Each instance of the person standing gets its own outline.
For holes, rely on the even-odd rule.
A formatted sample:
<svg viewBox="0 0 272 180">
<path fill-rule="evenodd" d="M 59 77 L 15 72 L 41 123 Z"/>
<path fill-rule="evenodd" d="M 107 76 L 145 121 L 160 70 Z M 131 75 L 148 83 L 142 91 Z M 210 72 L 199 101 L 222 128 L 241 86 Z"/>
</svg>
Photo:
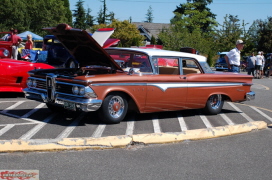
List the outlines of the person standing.
<svg viewBox="0 0 272 180">
<path fill-rule="evenodd" d="M 19 44 L 23 41 L 22 40 L 17 34 L 18 31 L 15 29 L 13 30 L 11 30 L 11 37 L 10 35 L 9 39 L 12 43 L 12 51 L 11 58 L 17 60 L 18 54 L 18 48 Z"/>
<path fill-rule="evenodd" d="M 251 75 L 251 73 L 253 77 L 255 77 L 254 70 L 255 72 L 255 67 L 256 57 L 254 56 L 254 52 L 252 52 L 251 57 L 250 55 L 247 59 L 247 71 L 248 75 Z"/>
<path fill-rule="evenodd" d="M 261 56 L 261 52 L 258 52 L 258 55 L 256 57 L 256 78 L 258 78 L 258 79 L 262 78 L 262 74 L 261 73 L 263 62 L 264 60 L 262 54 Z"/>
<path fill-rule="evenodd" d="M 25 45 L 25 49 L 32 49 L 33 48 L 33 44 L 32 35 L 30 34 L 27 35 L 27 40 Z"/>
<path fill-rule="evenodd" d="M 263 59 L 261 69 L 261 78 L 263 78 L 264 74 L 265 60 L 266 62 L 266 60 L 263 54 L 264 54 L 262 50 L 261 53 L 261 55 Z"/>
<path fill-rule="evenodd" d="M 235 72 L 239 73 L 240 71 L 240 52 L 243 48 L 245 43 L 241 40 L 237 40 L 236 43 L 236 47 L 228 52 L 224 57 L 227 63 L 228 67 L 228 71 L 231 72 Z"/>
</svg>

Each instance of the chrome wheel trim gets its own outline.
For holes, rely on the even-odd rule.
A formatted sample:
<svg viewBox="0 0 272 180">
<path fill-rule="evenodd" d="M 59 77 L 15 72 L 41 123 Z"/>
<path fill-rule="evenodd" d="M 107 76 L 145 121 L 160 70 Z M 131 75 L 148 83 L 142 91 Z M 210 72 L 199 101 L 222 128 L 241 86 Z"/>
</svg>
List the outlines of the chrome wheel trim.
<svg viewBox="0 0 272 180">
<path fill-rule="evenodd" d="M 218 94 L 210 96 L 209 101 L 210 104 L 212 109 L 218 109 L 222 103 L 222 98 L 221 94 Z"/>
<path fill-rule="evenodd" d="M 122 116 L 123 112 L 124 112 L 125 106 L 123 98 L 119 96 L 113 96 L 110 100 L 108 106 L 108 111 L 110 116 L 114 118 L 120 118 L 118 117 Z M 115 110 L 115 107 L 114 107 L 117 103 L 119 106 L 118 110 Z"/>
<path fill-rule="evenodd" d="M 75 68 L 76 66 L 74 61 L 71 61 L 69 64 L 69 68 Z"/>
</svg>

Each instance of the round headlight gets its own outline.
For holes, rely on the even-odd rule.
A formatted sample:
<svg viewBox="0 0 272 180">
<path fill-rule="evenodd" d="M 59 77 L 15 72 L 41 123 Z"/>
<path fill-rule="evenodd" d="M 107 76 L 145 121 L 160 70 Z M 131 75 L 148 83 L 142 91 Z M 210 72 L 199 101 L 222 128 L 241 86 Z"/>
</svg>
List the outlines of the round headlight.
<svg viewBox="0 0 272 180">
<path fill-rule="evenodd" d="M 80 87 L 79 90 L 79 95 L 84 95 L 85 93 L 85 87 Z"/>
<path fill-rule="evenodd" d="M 33 83 L 31 79 L 28 79 L 27 81 L 27 85 L 28 87 L 32 87 Z"/>
<path fill-rule="evenodd" d="M 9 56 L 9 52 L 6 48 L 3 52 L 3 54 L 6 58 L 7 57 Z"/>
<path fill-rule="evenodd" d="M 77 95 L 79 92 L 79 88 L 77 86 L 73 86 L 72 90 L 73 94 Z"/>
<path fill-rule="evenodd" d="M 35 80 L 33 80 L 32 85 L 34 87 L 38 86 L 37 85 L 37 81 Z"/>
</svg>

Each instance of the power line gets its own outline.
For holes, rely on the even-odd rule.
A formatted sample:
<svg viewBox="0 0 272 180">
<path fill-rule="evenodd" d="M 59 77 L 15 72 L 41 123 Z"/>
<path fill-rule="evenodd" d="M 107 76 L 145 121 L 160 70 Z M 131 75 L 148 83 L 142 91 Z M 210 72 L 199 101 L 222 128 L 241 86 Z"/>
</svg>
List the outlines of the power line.
<svg viewBox="0 0 272 180">
<path fill-rule="evenodd" d="M 138 2 L 147 3 L 159 3 L 157 4 L 161 3 L 166 4 L 172 3 L 179 4 L 183 4 L 180 2 L 168 2 L 170 1 L 164 2 L 152 1 L 142 0 L 138 0 L 134 1 L 136 0 L 131 1 L 125 0 L 110 0 L 113 1 L 118 1 L 132 3 Z M 272 4 L 272 2 L 263 2 L 265 3 L 259 2 L 253 2 L 251 3 L 247 2 L 243 3 L 239 2 L 224 2 L 220 3 L 214 2 L 209 5 L 216 4 L 240 4 L 247 5 L 258 4 L 262 5 L 267 4 Z M 185 1 L 184 3 L 186 3 Z"/>
</svg>

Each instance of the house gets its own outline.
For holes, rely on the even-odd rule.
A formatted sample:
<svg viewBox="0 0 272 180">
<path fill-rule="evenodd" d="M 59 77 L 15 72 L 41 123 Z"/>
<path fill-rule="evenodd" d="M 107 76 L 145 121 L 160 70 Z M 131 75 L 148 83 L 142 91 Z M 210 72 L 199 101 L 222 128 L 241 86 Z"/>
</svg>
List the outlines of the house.
<svg viewBox="0 0 272 180">
<path fill-rule="evenodd" d="M 145 38 L 146 44 L 150 44 L 151 39 L 152 35 L 157 39 L 159 33 L 164 29 L 166 29 L 170 27 L 170 24 L 168 23 L 155 23 L 139 22 L 132 22 L 132 24 L 134 24 L 138 27 L 138 31 L 139 29 L 141 35 L 145 36 Z"/>
</svg>

